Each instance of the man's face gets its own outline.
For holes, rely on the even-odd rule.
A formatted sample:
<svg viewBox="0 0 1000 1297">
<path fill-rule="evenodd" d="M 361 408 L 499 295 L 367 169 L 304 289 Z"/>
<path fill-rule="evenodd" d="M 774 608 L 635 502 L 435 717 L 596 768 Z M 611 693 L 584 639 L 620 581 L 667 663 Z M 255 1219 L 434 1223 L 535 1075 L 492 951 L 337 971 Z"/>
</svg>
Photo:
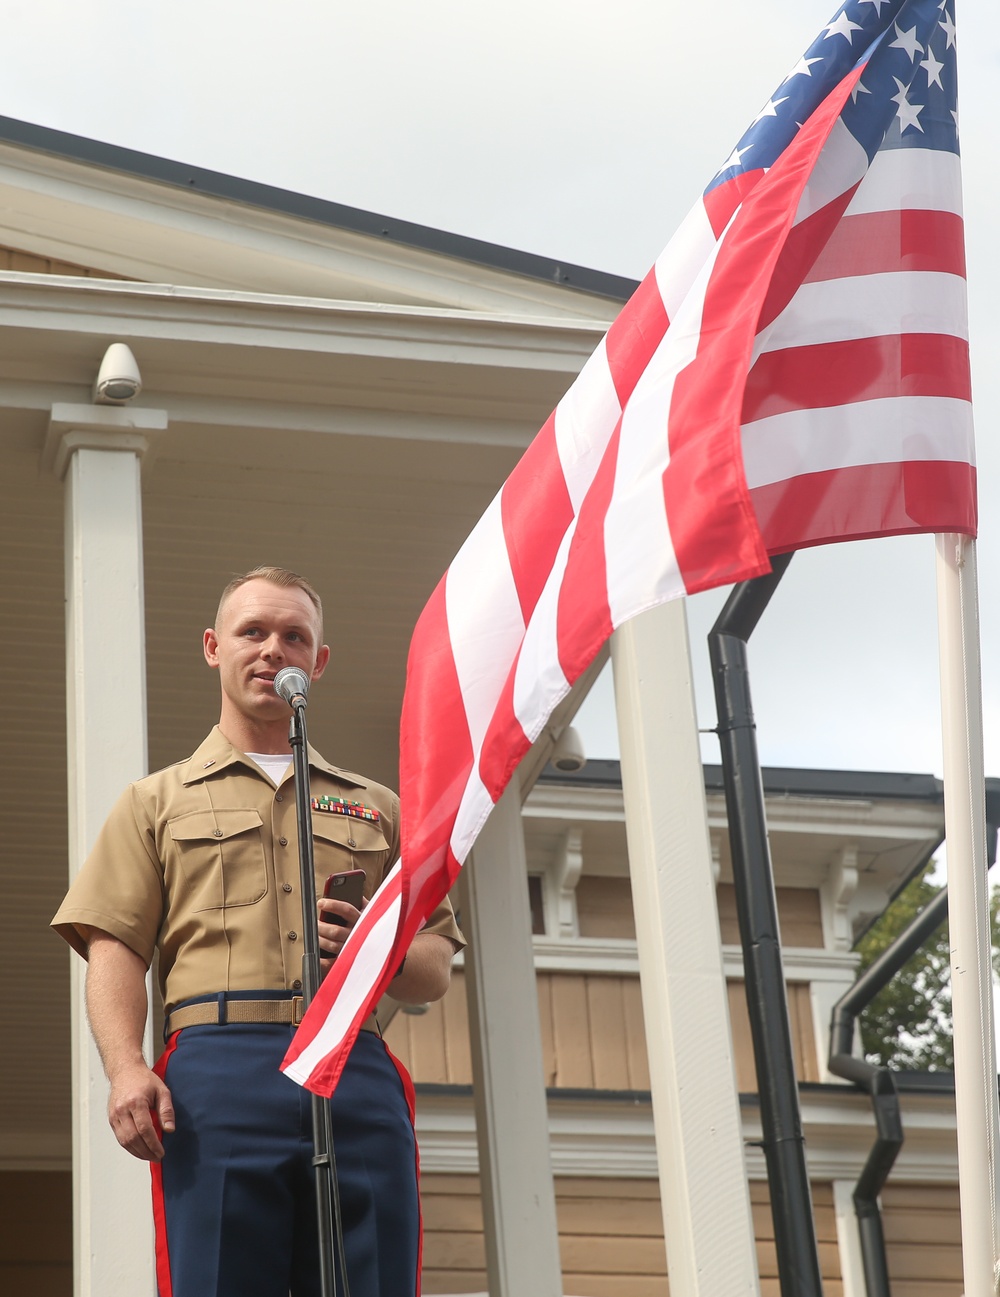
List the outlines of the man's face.
<svg viewBox="0 0 1000 1297">
<path fill-rule="evenodd" d="M 216 626 L 204 632 L 204 650 L 207 664 L 219 670 L 223 699 L 223 717 L 234 712 L 256 724 L 288 719 L 288 706 L 273 690 L 273 679 L 284 666 L 300 667 L 313 680 L 319 679 L 329 660 L 329 647 L 320 643 L 319 617 L 309 597 L 298 587 L 280 587 L 262 579 L 252 579 L 235 590 L 225 602 Z"/>
</svg>

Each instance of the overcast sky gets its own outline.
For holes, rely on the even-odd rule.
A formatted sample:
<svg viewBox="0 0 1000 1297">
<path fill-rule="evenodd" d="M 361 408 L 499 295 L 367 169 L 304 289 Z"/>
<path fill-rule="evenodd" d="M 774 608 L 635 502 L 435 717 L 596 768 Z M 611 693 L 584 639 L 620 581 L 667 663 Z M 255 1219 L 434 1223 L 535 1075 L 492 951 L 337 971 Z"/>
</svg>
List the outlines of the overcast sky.
<svg viewBox="0 0 1000 1297">
<path fill-rule="evenodd" d="M 8 0 L 1 114 L 635 278 L 642 276 L 752 118 L 835 10 L 832 0 L 510 0 L 492 5 L 461 0 L 394 0 L 347 6 L 334 0 L 175 0 L 168 6 L 128 6 L 109 0 Z M 749 648 L 761 757 L 768 764 L 941 772 L 933 539 L 919 537 L 831 547 L 797 554 Z M 1000 531 L 992 505 L 998 482 L 1000 260 L 993 247 L 998 207 L 995 117 L 1000 70 L 1000 7 L 995 0 L 958 0 L 960 97 L 982 529 L 979 546 L 983 639 L 987 773 L 1000 775 L 1000 667 L 994 650 L 1000 626 Z M 688 607 L 702 727 L 715 723 L 704 638 L 726 593 L 694 597 Z M 580 717 L 591 756 L 618 755 L 609 688 L 600 686 Z M 705 759 L 718 761 L 718 744 L 707 737 Z"/>
</svg>

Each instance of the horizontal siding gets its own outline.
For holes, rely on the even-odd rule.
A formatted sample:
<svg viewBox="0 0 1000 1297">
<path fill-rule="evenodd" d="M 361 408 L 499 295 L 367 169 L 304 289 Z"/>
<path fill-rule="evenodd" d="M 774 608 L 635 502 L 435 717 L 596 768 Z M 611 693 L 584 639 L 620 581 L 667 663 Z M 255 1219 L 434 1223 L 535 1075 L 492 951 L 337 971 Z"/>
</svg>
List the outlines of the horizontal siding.
<svg viewBox="0 0 1000 1297">
<path fill-rule="evenodd" d="M 963 1290 L 960 1205 L 958 1187 L 942 1185 L 893 1185 L 891 1181 L 882 1193 L 883 1223 L 893 1297 L 961 1297 Z"/>
<path fill-rule="evenodd" d="M 547 1087 L 608 1090 L 648 1090 L 650 1085 L 639 979 L 630 975 L 537 973 L 537 983 L 545 1081 Z M 418 1083 L 472 1084 L 472 1074 L 464 973 L 457 969 L 448 995 L 421 1015 L 398 1013 L 386 1030 L 387 1043 Z M 798 1080 L 820 1080 L 808 984 L 791 982 L 788 987 L 789 1012 Z M 755 1093 L 757 1088 L 748 1014 L 742 982 L 731 982 L 728 988 L 738 1086 L 742 1093 Z"/>
<path fill-rule="evenodd" d="M 577 1297 L 665 1297 L 669 1292 L 658 1183 L 649 1181 L 556 1177 L 555 1186 L 564 1291 Z M 422 1178 L 422 1198 L 425 1228 L 423 1289 L 426 1296 L 487 1291 L 482 1215 L 478 1181 L 475 1177 L 434 1174 Z M 813 1196 L 817 1240 L 825 1297 L 843 1297 L 831 1186 L 816 1183 Z M 779 1283 L 767 1185 L 754 1183 L 750 1190 L 763 1297 L 779 1297 Z"/>
</svg>

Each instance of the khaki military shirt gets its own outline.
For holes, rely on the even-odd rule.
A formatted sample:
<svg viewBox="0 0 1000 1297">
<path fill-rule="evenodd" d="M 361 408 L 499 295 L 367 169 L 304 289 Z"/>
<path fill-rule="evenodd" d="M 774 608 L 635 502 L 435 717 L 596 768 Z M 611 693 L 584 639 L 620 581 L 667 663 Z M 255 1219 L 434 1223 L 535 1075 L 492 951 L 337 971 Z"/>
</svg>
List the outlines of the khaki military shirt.
<svg viewBox="0 0 1000 1297">
<path fill-rule="evenodd" d="M 222 991 L 302 989 L 302 912 L 294 786 L 291 769 L 277 788 L 249 758 L 234 748 L 216 727 L 191 758 L 130 785 L 116 804 L 51 924 L 80 954 L 86 954 L 85 928 L 98 928 L 121 940 L 149 966 L 158 948 L 160 988 L 167 1013 L 181 1001 Z M 365 895 L 370 897 L 399 856 L 399 801 L 388 788 L 332 766 L 310 748 L 310 771 L 317 894 L 330 873 L 359 868 L 366 872 Z M 430 918 L 424 931 L 447 936 L 458 946 L 465 944 L 447 901 Z"/>
</svg>

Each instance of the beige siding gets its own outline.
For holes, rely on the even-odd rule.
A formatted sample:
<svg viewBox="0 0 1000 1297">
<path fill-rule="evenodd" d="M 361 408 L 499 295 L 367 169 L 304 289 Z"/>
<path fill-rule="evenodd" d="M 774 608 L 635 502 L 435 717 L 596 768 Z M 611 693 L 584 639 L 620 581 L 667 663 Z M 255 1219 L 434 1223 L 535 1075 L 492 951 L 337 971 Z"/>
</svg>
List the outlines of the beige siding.
<svg viewBox="0 0 1000 1297">
<path fill-rule="evenodd" d="M 823 935 L 819 892 L 813 889 L 788 887 L 778 887 L 776 897 L 782 945 L 792 947 L 823 948 Z M 731 884 L 720 884 L 717 889 L 717 899 L 723 944 L 740 945 L 736 906 L 735 887 Z"/>
<path fill-rule="evenodd" d="M 636 976 L 539 973 L 537 979 L 545 1081 L 548 1087 L 609 1090 L 647 1090 L 649 1081 L 639 981 Z M 386 1032 L 387 1043 L 419 1083 L 471 1084 L 472 1079 L 463 972 L 456 971 L 450 993 L 421 1016 L 398 1013 Z M 790 1017 L 797 1072 L 800 1081 L 819 1081 L 808 984 L 791 982 L 788 987 Z M 738 1084 L 742 1093 L 757 1091 L 749 1023 L 742 981 L 728 985 Z"/>
<path fill-rule="evenodd" d="M 5 270 L 25 273 L 91 277 L 106 279 L 122 280 L 128 278 L 111 272 L 56 259 L 25 252 L 12 248 L 0 246 L 0 270 Z"/>
<path fill-rule="evenodd" d="M 893 1297 L 961 1297 L 963 1290 L 959 1195 L 957 1187 L 936 1185 L 912 1185 L 894 1186 L 891 1182 L 882 1194 L 883 1222 Z"/>
<path fill-rule="evenodd" d="M 653 1180 L 556 1178 L 556 1192 L 564 1291 L 574 1297 L 664 1297 L 669 1292 L 658 1186 Z M 425 1232 L 423 1287 L 426 1295 L 483 1291 L 487 1290 L 479 1186 L 476 1177 L 426 1175 L 421 1181 Z M 814 1214 L 825 1297 L 842 1297 L 832 1191 L 828 1184 L 813 1185 Z M 779 1284 L 767 1185 L 754 1183 L 751 1192 L 763 1297 L 779 1297 Z"/>
<path fill-rule="evenodd" d="M 576 890 L 576 898 L 580 935 L 587 938 L 600 937 L 635 939 L 635 928 L 630 885 L 628 878 L 610 878 L 590 876 L 582 876 L 579 881 Z"/>
<path fill-rule="evenodd" d="M 581 937 L 589 938 L 636 938 L 629 879 L 585 876 L 580 879 L 576 891 L 577 910 Z M 783 887 L 775 889 L 783 946 L 823 948 L 823 934 L 819 893 L 815 889 Z M 725 944 L 740 945 L 736 912 L 735 889 L 732 884 L 719 884 L 717 894 L 722 939 Z"/>
</svg>

